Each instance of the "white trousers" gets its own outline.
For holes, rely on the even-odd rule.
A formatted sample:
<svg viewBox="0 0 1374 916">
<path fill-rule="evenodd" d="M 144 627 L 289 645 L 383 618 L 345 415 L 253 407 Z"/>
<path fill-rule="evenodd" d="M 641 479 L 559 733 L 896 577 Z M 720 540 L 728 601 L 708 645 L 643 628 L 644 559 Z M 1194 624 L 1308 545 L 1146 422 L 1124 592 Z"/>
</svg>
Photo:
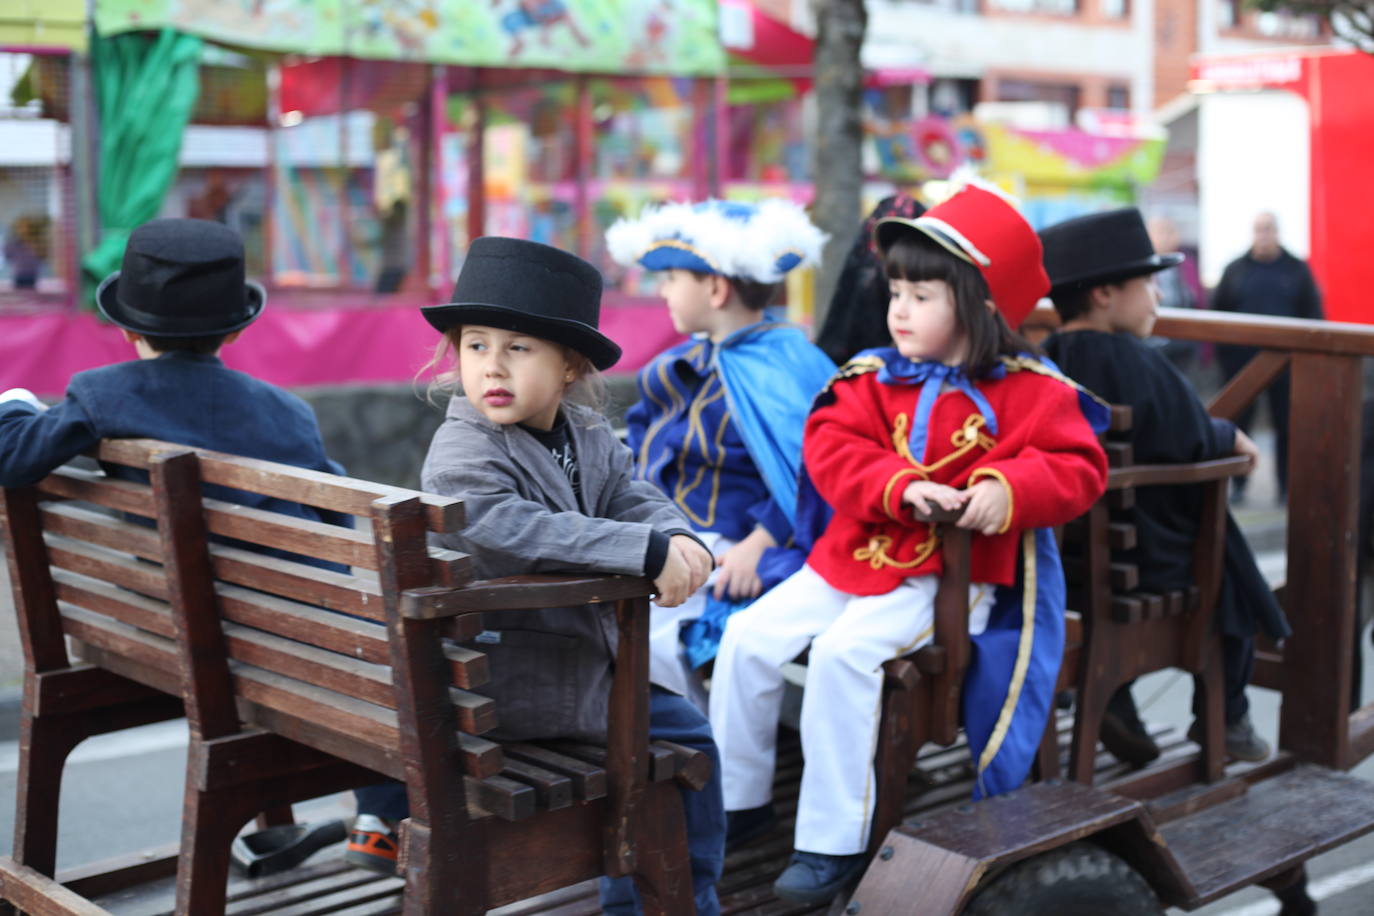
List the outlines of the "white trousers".
<svg viewBox="0 0 1374 916">
<path fill-rule="evenodd" d="M 706 607 L 706 597 L 718 574 L 718 570 L 712 572 L 706 583 L 682 604 L 669 609 L 652 604 L 650 616 L 650 682 L 689 699 L 704 712 L 706 708 L 706 697 L 701 683 L 688 664 L 680 638 L 680 632 L 683 625 L 701 616 Z M 737 542 L 715 532 L 695 532 L 717 559 Z"/>
<path fill-rule="evenodd" d="M 883 596 L 853 596 L 834 588 L 808 565 L 744 610 L 730 617 L 715 665 L 710 692 L 710 719 L 722 761 L 725 810 L 750 809 L 770 802 L 776 755 L 776 733 L 784 687 L 781 667 L 811 645 L 801 715 L 801 737 L 805 761 L 796 822 L 795 849 L 834 855 L 855 854 L 866 849 L 874 802 L 874 759 L 881 709 L 883 663 L 928 643 L 933 637 L 933 610 L 938 576 L 914 577 Z M 974 584 L 970 589 L 970 632 L 982 632 L 990 612 L 992 588 Z"/>
</svg>

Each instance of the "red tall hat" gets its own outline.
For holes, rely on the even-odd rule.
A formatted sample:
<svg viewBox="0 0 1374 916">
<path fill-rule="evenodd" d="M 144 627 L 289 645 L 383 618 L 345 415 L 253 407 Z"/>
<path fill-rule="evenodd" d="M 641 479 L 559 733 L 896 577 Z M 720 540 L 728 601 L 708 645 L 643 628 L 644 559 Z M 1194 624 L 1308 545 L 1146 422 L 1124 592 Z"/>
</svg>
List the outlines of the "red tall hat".
<svg viewBox="0 0 1374 916">
<path fill-rule="evenodd" d="M 1043 264 L 1041 243 L 1036 233 L 1008 197 L 986 185 L 969 182 L 952 196 L 915 219 L 892 217 L 879 221 L 874 231 L 879 250 L 886 251 L 903 227 L 920 231 L 955 256 L 975 266 L 984 277 L 996 306 L 1011 328 L 1017 328 L 1051 287 Z"/>
</svg>

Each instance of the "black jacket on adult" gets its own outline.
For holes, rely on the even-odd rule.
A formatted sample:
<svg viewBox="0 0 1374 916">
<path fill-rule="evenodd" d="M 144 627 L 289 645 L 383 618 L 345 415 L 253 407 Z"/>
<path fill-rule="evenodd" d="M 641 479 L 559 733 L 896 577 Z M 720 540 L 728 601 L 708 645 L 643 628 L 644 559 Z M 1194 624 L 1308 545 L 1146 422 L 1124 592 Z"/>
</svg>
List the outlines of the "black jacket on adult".
<svg viewBox="0 0 1374 916">
<path fill-rule="evenodd" d="M 1248 252 L 1228 264 L 1213 294 L 1212 307 L 1217 310 L 1296 318 L 1323 319 L 1319 292 L 1308 264 L 1281 248 L 1277 260 L 1261 262 Z M 1248 281 L 1256 275 L 1264 277 L 1266 281 L 1256 289 L 1247 289 Z"/>
<path fill-rule="evenodd" d="M 1236 428 L 1230 421 L 1210 417 L 1187 381 L 1163 355 L 1131 335 L 1082 330 L 1055 334 L 1042 347 L 1064 373 L 1110 403 L 1132 407 L 1131 439 L 1135 461 L 1148 464 L 1194 462 L 1224 457 L 1233 453 Z M 1182 588 L 1192 584 L 1192 552 L 1201 513 L 1201 485 L 1138 487 L 1132 522 L 1137 526 L 1137 547 L 1128 553 L 1128 560 L 1138 565 L 1142 591 Z M 1224 633 L 1245 638 L 1260 630 L 1277 640 L 1290 634 L 1289 626 L 1234 519 L 1228 512 L 1223 581 L 1217 609 Z"/>
</svg>

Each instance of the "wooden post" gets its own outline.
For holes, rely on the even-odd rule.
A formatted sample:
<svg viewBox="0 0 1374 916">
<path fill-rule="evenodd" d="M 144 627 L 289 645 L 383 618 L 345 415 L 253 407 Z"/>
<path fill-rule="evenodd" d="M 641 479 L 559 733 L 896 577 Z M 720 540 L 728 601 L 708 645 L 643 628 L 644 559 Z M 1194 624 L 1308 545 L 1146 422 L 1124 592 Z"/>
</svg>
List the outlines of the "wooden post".
<svg viewBox="0 0 1374 916">
<path fill-rule="evenodd" d="M 208 536 L 202 512 L 199 459 L 193 450 L 154 455 L 148 464 L 159 520 L 159 531 L 167 577 L 169 599 L 181 662 L 186 712 L 193 740 L 209 740 L 237 732 L 239 724 L 208 548 Z"/>
<path fill-rule="evenodd" d="M 607 769 L 609 794 L 604 842 L 604 868 L 608 876 L 616 877 L 634 872 L 637 864 L 636 852 L 630 841 L 649 775 L 648 741 L 649 729 L 648 632 L 649 610 L 647 598 L 619 600 L 615 605 L 619 637 L 614 680 L 611 688 L 607 758 Z"/>
<path fill-rule="evenodd" d="M 712 140 L 714 127 L 710 85 L 707 79 L 699 78 L 692 81 L 692 103 L 693 113 L 692 144 L 690 152 L 690 175 L 692 187 L 692 199 L 697 200 L 705 199 L 710 193 L 711 181 L 709 173 L 715 170 L 709 160 L 713 147 Z"/>
<path fill-rule="evenodd" d="M 580 74 L 576 79 L 576 95 L 574 125 L 574 205 L 576 253 L 586 259 L 590 254 L 592 227 L 588 186 L 594 174 L 594 114 L 589 77 Z"/>
<path fill-rule="evenodd" d="M 469 81 L 472 104 L 471 122 L 468 126 L 468 181 L 467 242 L 469 246 L 473 240 L 485 233 L 484 135 L 485 131 L 485 114 L 484 101 L 480 91 L 480 81 L 474 78 Z"/>
<path fill-rule="evenodd" d="M 403 591 L 433 585 L 433 573 L 426 545 L 427 519 L 419 498 L 396 496 L 375 501 L 372 516 L 380 583 L 384 593 L 401 750 L 406 774 L 410 819 L 405 829 L 402 852 L 406 882 L 405 913 L 481 914 L 486 908 L 486 838 L 482 823 L 468 820 L 463 766 L 459 751 L 459 738 L 450 696 L 451 670 L 441 648 L 445 621 L 408 618 L 400 614 L 399 597 Z"/>
<path fill-rule="evenodd" d="M 727 166 L 729 154 L 729 110 L 727 97 L 728 79 L 724 76 L 717 76 L 711 80 L 712 92 L 712 107 L 713 141 L 710 160 L 711 168 L 708 177 L 707 194 L 712 197 L 722 197 L 724 193 L 724 186 L 729 177 Z"/>
<path fill-rule="evenodd" d="M 429 99 L 432 152 L 434 224 L 437 228 L 432 239 L 424 243 L 429 245 L 438 244 L 434 260 L 435 273 L 429 280 L 430 291 L 435 296 L 446 296 L 454 279 L 452 272 L 452 232 L 447 220 L 448 187 L 445 180 L 443 146 L 448 126 L 447 106 L 449 68 L 445 65 L 435 65 L 430 83 Z"/>
<path fill-rule="evenodd" d="M 276 235 L 276 206 L 278 190 L 279 168 L 277 145 L 277 132 L 280 126 L 280 65 L 275 63 L 268 66 L 266 77 L 268 93 L 266 136 L 264 211 L 262 223 L 263 231 L 263 261 L 262 284 L 270 288 L 274 283 L 274 247 Z"/>
<path fill-rule="evenodd" d="M 440 187 L 435 175 L 439 160 L 435 154 L 437 147 L 435 140 L 436 125 L 432 99 L 434 86 L 439 78 L 436 72 L 439 66 L 429 66 L 423 103 L 418 105 L 415 117 L 416 127 L 408 141 L 410 149 L 416 151 L 415 164 L 414 202 L 410 209 L 416 216 L 416 232 L 413 245 L 407 246 L 415 259 L 413 276 L 417 277 L 416 284 L 428 294 L 433 294 L 434 285 L 432 273 L 434 236 L 435 188 Z"/>
<path fill-rule="evenodd" d="M 1300 352 L 1292 356 L 1287 562 L 1288 616 L 1294 632 L 1284 648 L 1286 678 L 1280 721 L 1279 746 L 1306 761 L 1343 769 L 1349 765 L 1349 712 L 1352 660 L 1348 641 L 1353 628 L 1358 491 L 1361 371 L 1359 357 Z"/>
<path fill-rule="evenodd" d="M 351 258 L 352 244 L 350 196 L 350 149 L 348 123 L 349 108 L 351 100 L 351 57 L 341 57 L 340 96 L 337 130 L 340 183 L 338 251 L 338 287 L 347 288 L 351 286 Z"/>
</svg>

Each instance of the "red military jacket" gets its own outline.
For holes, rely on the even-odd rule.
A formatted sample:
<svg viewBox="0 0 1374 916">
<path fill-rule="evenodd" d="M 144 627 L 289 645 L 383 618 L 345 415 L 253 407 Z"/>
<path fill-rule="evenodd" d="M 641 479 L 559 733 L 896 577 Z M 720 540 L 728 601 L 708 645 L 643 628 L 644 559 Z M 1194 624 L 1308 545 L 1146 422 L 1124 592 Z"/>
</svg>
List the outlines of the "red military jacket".
<svg viewBox="0 0 1374 916">
<path fill-rule="evenodd" d="M 1008 489 L 1010 513 L 1006 526 L 995 536 L 974 535 L 971 551 L 971 581 L 1011 586 L 1015 582 L 1021 531 L 1062 524 L 1084 513 L 1106 488 L 1106 457 L 1080 406 L 1080 397 L 1091 397 L 1060 374 L 1029 357 L 1004 358 L 1005 377 L 974 381 L 996 419 L 997 435 L 991 435 L 983 414 L 968 393 L 947 387 L 938 396 L 929 417 L 924 456 L 912 456 L 908 441 L 921 385 L 884 384 L 878 380 L 881 357 L 860 357 L 846 366 L 812 412 L 805 429 L 803 460 L 814 487 L 835 512 L 807 561 L 832 586 L 853 595 L 883 594 L 897 587 L 904 578 L 943 571 L 938 537 L 929 525 L 915 521 L 901 497 L 908 483 L 924 479 L 961 489 L 990 477 Z"/>
</svg>

